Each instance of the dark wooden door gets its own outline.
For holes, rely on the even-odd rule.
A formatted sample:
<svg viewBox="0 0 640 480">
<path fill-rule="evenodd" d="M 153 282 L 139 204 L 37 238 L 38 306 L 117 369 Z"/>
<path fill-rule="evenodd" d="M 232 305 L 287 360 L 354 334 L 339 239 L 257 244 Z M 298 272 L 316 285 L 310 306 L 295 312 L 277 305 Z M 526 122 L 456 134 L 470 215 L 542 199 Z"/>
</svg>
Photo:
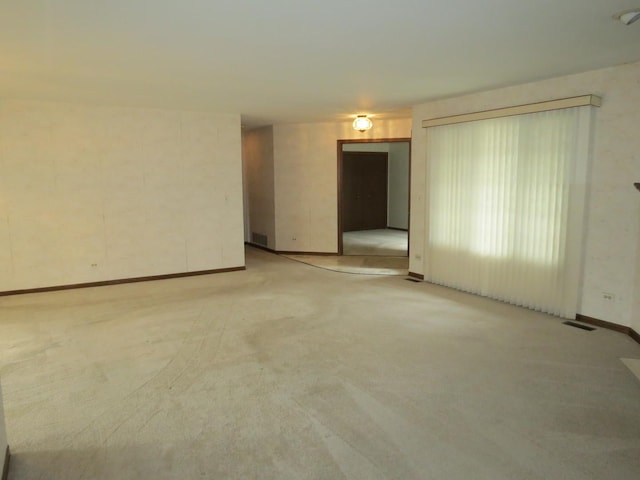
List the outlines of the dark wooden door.
<svg viewBox="0 0 640 480">
<path fill-rule="evenodd" d="M 387 228 L 387 202 L 388 154 L 383 152 L 343 152 L 342 163 L 342 231 L 349 231 L 379 229 Z"/>
</svg>

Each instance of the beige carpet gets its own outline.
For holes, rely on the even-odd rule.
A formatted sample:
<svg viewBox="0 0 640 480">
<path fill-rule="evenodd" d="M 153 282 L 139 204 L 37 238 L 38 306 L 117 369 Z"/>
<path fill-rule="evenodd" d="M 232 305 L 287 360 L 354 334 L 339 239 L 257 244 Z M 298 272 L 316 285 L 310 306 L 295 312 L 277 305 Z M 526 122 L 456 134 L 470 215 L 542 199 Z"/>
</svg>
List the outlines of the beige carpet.
<svg viewBox="0 0 640 480">
<path fill-rule="evenodd" d="M 325 269 L 343 273 L 378 275 L 408 275 L 408 257 L 361 256 L 336 256 L 314 255 L 282 255 L 287 258 L 301 262 L 310 265 Z"/>
<path fill-rule="evenodd" d="M 349 232 L 343 232 L 343 255 L 351 255 L 402 256 L 406 257 L 408 253 L 408 232 L 390 229 L 380 229 L 378 230 L 368 230 Z"/>
<path fill-rule="evenodd" d="M 622 361 L 636 377 L 639 381 L 640 379 L 640 359 L 631 359 L 623 358 Z"/>
<path fill-rule="evenodd" d="M 499 480 L 598 479 L 637 480 L 640 469 L 640 384 L 619 358 L 639 358 L 640 346 L 622 334 L 601 329 L 589 332 L 565 326 L 560 319 L 425 283 L 413 283 L 396 276 L 342 275 L 248 248 L 247 271 L 134 284 L 0 298 L 0 368 L 8 434 L 13 454 L 10 480 L 152 479 L 405 480 Z"/>
</svg>

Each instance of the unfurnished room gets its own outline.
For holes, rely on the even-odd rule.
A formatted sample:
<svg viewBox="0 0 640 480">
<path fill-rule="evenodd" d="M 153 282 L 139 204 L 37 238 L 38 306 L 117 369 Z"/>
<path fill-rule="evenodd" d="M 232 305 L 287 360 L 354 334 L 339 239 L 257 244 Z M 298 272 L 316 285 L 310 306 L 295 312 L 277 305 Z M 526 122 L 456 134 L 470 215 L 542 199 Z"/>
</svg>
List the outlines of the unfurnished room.
<svg viewBox="0 0 640 480">
<path fill-rule="evenodd" d="M 162 0 L 5 0 L 0 3 L 0 480 L 155 479 L 401 480 L 638 479 L 640 474 L 640 4 L 636 0 L 470 1 L 337 2 Z"/>
</svg>

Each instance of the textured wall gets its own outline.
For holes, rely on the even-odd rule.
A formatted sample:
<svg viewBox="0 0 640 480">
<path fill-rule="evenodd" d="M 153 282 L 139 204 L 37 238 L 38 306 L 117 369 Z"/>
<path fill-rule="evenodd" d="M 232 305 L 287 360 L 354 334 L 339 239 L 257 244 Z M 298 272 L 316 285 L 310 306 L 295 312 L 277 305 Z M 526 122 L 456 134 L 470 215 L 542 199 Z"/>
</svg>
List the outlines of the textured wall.
<svg viewBox="0 0 640 480">
<path fill-rule="evenodd" d="M 387 224 L 391 227 L 404 229 L 408 229 L 409 213 L 409 176 L 410 152 L 409 143 L 399 142 L 389 144 L 389 186 L 388 219 Z"/>
<path fill-rule="evenodd" d="M 88 106 L 43 102 L 3 101 L 0 107 L 0 291 L 240 266 L 244 265 L 243 241 L 240 129 L 240 116 L 144 109 Z"/>
<path fill-rule="evenodd" d="M 637 281 L 639 277 L 637 257 L 640 231 L 640 194 L 632 188 L 632 181 L 640 181 L 640 136 L 637 129 L 640 124 L 640 63 L 594 71 L 419 105 L 414 108 L 413 118 L 411 248 L 410 270 L 419 273 L 423 272 L 422 262 L 425 231 L 425 133 L 421 126 L 421 120 L 426 119 L 593 93 L 602 96 L 604 105 L 596 111 L 596 118 L 593 157 L 588 193 L 586 246 L 579 313 L 640 329 L 640 320 L 633 316 L 633 304 L 639 305 L 640 288 Z M 613 293 L 616 299 L 611 303 L 603 299 L 602 292 Z"/>
<path fill-rule="evenodd" d="M 8 438 L 7 440 L 5 421 L 4 417 L 3 400 L 1 384 L 0 385 L 0 476 L 2 469 L 6 450 L 8 443 Z"/>
<path fill-rule="evenodd" d="M 276 234 L 275 223 L 274 161 L 273 138 L 273 127 L 266 127 L 246 132 L 243 137 L 243 151 L 245 175 L 248 192 L 248 205 L 244 206 L 248 213 L 249 225 L 248 240 L 251 241 L 251 231 L 268 236 L 268 248 L 275 249 Z"/>
<path fill-rule="evenodd" d="M 360 139 L 409 138 L 411 133 L 411 119 L 383 120 L 374 120 L 374 128 L 364 133 L 354 131 L 350 122 L 279 125 L 274 126 L 275 184 L 276 197 L 275 201 L 276 221 L 277 249 L 285 251 L 337 252 L 337 140 Z"/>
</svg>

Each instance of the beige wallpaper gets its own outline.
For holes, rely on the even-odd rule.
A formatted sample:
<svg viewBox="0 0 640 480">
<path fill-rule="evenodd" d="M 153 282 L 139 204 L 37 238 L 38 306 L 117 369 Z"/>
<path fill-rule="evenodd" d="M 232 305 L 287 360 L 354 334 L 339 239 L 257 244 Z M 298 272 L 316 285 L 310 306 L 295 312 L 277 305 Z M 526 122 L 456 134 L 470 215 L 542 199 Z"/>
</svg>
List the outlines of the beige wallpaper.
<svg viewBox="0 0 640 480">
<path fill-rule="evenodd" d="M 203 113 L 4 100 L 0 105 L 0 274 L 0 291 L 240 266 L 244 265 L 240 136 L 240 119 L 238 115 L 215 115 Z"/>
<path fill-rule="evenodd" d="M 364 134 L 353 130 L 350 122 L 279 125 L 274 126 L 275 188 L 276 195 L 275 200 L 277 251 L 337 252 L 337 139 L 361 139 L 408 138 L 411 134 L 411 119 L 378 120 L 374 119 L 374 127 Z"/>
<path fill-rule="evenodd" d="M 596 118 L 593 159 L 588 192 L 588 209 L 586 243 L 581 298 L 578 313 L 625 325 L 630 325 L 640 332 L 640 323 L 638 306 L 634 317 L 633 305 L 639 305 L 640 285 L 637 259 L 640 233 L 640 194 L 632 186 L 632 181 L 640 181 L 640 136 L 637 129 L 640 124 L 640 63 L 616 67 L 424 104 L 414 107 L 413 120 L 411 208 L 411 247 L 410 269 L 417 273 L 423 273 L 424 218 L 425 212 L 425 134 L 420 121 L 426 119 L 586 94 L 602 95 L 604 105 L 596 111 Z M 604 292 L 615 294 L 614 302 L 603 298 Z"/>
</svg>

